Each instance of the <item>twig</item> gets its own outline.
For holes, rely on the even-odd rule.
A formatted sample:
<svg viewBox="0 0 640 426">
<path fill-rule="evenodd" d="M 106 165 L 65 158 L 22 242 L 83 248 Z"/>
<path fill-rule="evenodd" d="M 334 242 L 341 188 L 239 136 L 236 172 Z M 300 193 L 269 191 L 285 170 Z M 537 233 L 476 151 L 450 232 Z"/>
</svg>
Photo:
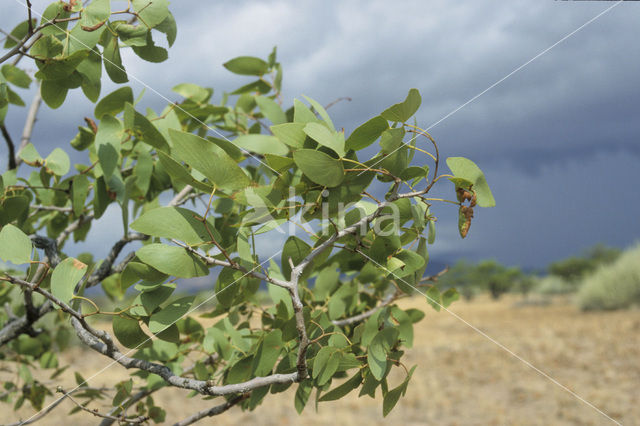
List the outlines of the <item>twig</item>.
<svg viewBox="0 0 640 426">
<path fill-rule="evenodd" d="M 28 11 L 28 34 L 30 35 L 34 33 L 33 23 L 32 14 L 32 5 L 30 0 L 26 0 L 27 7 Z"/>
<path fill-rule="evenodd" d="M 183 201 L 184 198 L 192 191 L 193 187 L 190 185 L 186 185 L 179 193 L 175 195 L 173 199 L 169 202 L 168 206 L 176 206 L 180 205 Z"/>
<path fill-rule="evenodd" d="M 229 400 L 224 403 L 205 410 L 200 411 L 185 419 L 175 423 L 174 426 L 185 426 L 190 425 L 206 417 L 212 417 L 221 414 L 229 409 L 234 406 L 248 398 L 251 394 L 245 394 L 233 398 Z"/>
<path fill-rule="evenodd" d="M 108 419 L 128 424 L 139 424 L 144 422 L 149 418 L 146 416 L 140 416 L 133 418 L 127 418 L 122 415 L 120 416 L 112 416 L 99 413 L 97 409 L 90 409 L 86 407 L 78 402 L 71 396 L 71 392 L 66 392 L 62 387 L 58 386 L 57 391 L 73 402 L 76 406 L 82 410 L 91 414 L 97 417 Z"/>
<path fill-rule="evenodd" d="M 372 316 L 378 311 L 394 302 L 394 301 L 407 295 L 398 289 L 395 292 L 390 294 L 383 299 L 380 304 L 360 314 L 347 318 L 339 320 L 334 320 L 331 322 L 335 325 L 340 326 L 350 325 L 364 320 Z M 437 279 L 449 271 L 449 267 L 448 266 L 434 275 L 423 277 L 420 281 L 420 283 L 433 282 L 439 280 Z M 360 250 L 355 251 L 362 254 Z"/>
<path fill-rule="evenodd" d="M 42 100 L 40 88 L 38 88 L 32 100 L 27 116 L 23 130 L 20 145 L 18 149 L 15 159 L 16 166 L 19 166 L 23 160 L 19 156 L 21 152 L 26 146 L 30 142 L 35 122 L 36 122 L 38 111 L 40 107 Z"/>
<path fill-rule="evenodd" d="M 68 213 L 72 212 L 74 210 L 70 207 L 46 206 L 42 205 L 41 205 L 31 205 L 30 208 L 32 208 L 36 210 L 53 211 Z"/>
<path fill-rule="evenodd" d="M 341 101 L 345 100 L 349 102 L 353 101 L 351 97 L 340 97 L 331 102 L 324 107 L 325 109 L 329 109 L 330 108 L 334 105 Z"/>
<path fill-rule="evenodd" d="M 8 161 L 8 169 L 11 170 L 15 169 L 17 167 L 15 157 L 15 147 L 12 139 L 5 125 L 1 123 L 0 129 L 7 145 L 9 158 Z"/>
<path fill-rule="evenodd" d="M 48 415 L 52 411 L 60 404 L 64 401 L 65 397 L 63 397 L 58 399 L 41 411 L 34 416 L 28 419 L 23 421 L 21 420 L 17 422 L 13 423 L 6 424 L 3 426 L 19 426 L 31 424 L 36 422 Z M 74 389 L 67 394 L 71 394 L 88 390 L 94 388 L 82 387 Z"/>
<path fill-rule="evenodd" d="M 334 320 L 331 322 L 335 325 L 340 326 L 350 325 L 359 322 L 368 318 L 384 307 L 387 306 L 397 299 L 397 292 L 394 292 L 383 299 L 380 304 L 358 315 L 344 319 L 338 320 Z"/>
<path fill-rule="evenodd" d="M 129 233 L 128 235 L 123 237 L 113 245 L 109 253 L 102 262 L 99 267 L 88 279 L 85 288 L 89 288 L 98 284 L 107 277 L 114 273 L 113 265 L 116 259 L 126 244 L 133 241 L 142 241 L 150 238 L 146 235 L 138 233 Z M 122 265 L 117 265 L 123 270 L 126 265 L 134 256 L 129 255 L 127 262 Z"/>
</svg>

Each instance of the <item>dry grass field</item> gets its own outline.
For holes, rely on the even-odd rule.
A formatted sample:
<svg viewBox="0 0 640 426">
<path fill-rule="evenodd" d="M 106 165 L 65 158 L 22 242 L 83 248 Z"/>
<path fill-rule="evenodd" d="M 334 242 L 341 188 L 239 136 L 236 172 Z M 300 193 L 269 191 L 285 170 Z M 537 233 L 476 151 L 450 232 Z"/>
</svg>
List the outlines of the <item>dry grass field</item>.
<svg viewBox="0 0 640 426">
<path fill-rule="evenodd" d="M 405 364 L 418 366 L 406 396 L 385 420 L 381 413 L 381 394 L 374 400 L 367 397 L 357 398 L 357 391 L 340 401 L 320 404 L 316 412 L 311 402 L 300 417 L 293 408 L 293 392 L 269 396 L 256 411 L 244 413 L 235 407 L 220 417 L 204 419 L 201 424 L 320 425 L 400 424 L 475 425 L 573 425 L 612 424 L 610 420 L 449 313 L 432 311 L 423 300 L 413 299 L 402 304 L 424 307 L 428 315 L 416 327 L 415 346 L 407 354 Z M 566 300 L 557 299 L 550 305 L 518 305 L 519 297 L 508 297 L 496 302 L 483 297 L 471 302 L 456 302 L 450 310 L 626 426 L 640 423 L 640 311 L 581 313 Z M 168 424 L 214 404 L 197 398 L 185 399 L 185 392 L 168 388 L 155 394 L 156 404 L 166 407 Z M 72 402 L 66 401 L 40 424 L 93 425 L 99 420 L 85 413 L 67 417 Z M 72 363 L 87 377 L 106 364 L 105 360 L 78 349 L 70 355 Z M 90 381 L 91 386 L 107 385 L 127 377 L 121 368 L 114 366 Z M 28 405 L 16 413 L 3 409 L 2 423 L 27 417 L 34 412 Z M 73 387 L 73 379 L 69 377 L 64 385 Z M 401 375 L 391 377 L 395 381 L 401 380 Z"/>
</svg>

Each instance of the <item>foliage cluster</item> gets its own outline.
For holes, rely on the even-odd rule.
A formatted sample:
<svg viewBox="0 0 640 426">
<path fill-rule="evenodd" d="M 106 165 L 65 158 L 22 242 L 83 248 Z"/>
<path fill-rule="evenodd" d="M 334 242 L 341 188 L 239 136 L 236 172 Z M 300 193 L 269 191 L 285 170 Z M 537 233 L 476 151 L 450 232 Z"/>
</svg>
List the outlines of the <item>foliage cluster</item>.
<svg viewBox="0 0 640 426">
<path fill-rule="evenodd" d="M 160 34 L 172 45 L 178 32 L 166 0 L 132 0 L 124 10 L 112 10 L 110 0 L 76 1 L 53 3 L 35 20 L 28 1 L 28 20 L 18 24 L 7 38 L 0 82 L 0 120 L 9 150 L 9 167 L 0 180 L 0 258 L 27 270 L 5 270 L 0 283 L 0 303 L 8 307 L 0 316 L 0 353 L 4 367 L 17 374 L 4 384 L 2 400 L 17 408 L 28 401 L 43 416 L 52 406 L 44 403 L 56 386 L 33 379 L 33 369 L 50 369 L 52 382 L 73 366 L 62 365 L 56 354 L 68 347 L 70 330 L 89 349 L 133 372 L 131 379 L 120 383 L 112 393 L 93 388 L 76 372 L 78 388 L 56 391 L 78 403 L 76 410 L 104 417 L 104 423 L 162 421 L 165 414 L 150 395 L 170 385 L 218 402 L 211 409 L 196 413 L 181 424 L 218 414 L 235 405 L 252 411 L 269 395 L 296 386 L 295 407 L 301 412 L 315 391 L 315 403 L 338 399 L 359 387 L 361 396 L 382 393 L 385 416 L 405 392 L 415 367 L 404 366 L 403 353 L 413 345 L 413 325 L 425 315 L 420 310 L 398 308 L 396 300 L 419 291 L 436 311 L 457 299 L 455 288 L 442 291 L 424 274 L 435 237 L 435 217 L 429 192 L 436 182 L 450 180 L 460 235 L 466 237 L 476 208 L 494 206 L 494 200 L 481 169 L 464 157 L 450 157 L 445 161 L 452 173 L 443 173 L 437 145 L 429 133 L 409 123 L 421 104 L 420 92 L 411 88 L 405 100 L 389 107 L 354 130 L 349 136 L 335 126 L 326 109 L 313 99 L 295 100 L 291 107 L 282 107 L 282 68 L 274 51 L 266 58 L 239 56 L 223 64 L 229 71 L 252 80 L 213 103 L 213 89 L 184 82 L 172 89 L 184 99 L 159 111 L 139 111 L 132 87 L 126 85 L 100 98 L 102 69 L 115 84 L 129 81 L 120 50 L 129 48 L 144 61 L 162 62 L 168 51 L 153 41 Z M 73 164 L 60 146 L 44 156 L 29 139 L 41 99 L 51 108 L 61 107 L 69 91 L 79 88 L 96 106 L 71 143 L 72 148 L 88 153 L 89 164 Z M 70 238 L 81 245 L 112 204 L 121 211 L 122 223 L 104 260 L 89 254 L 73 258 L 64 253 Z M 16 153 L 3 121 L 9 105 L 24 105 L 16 90 L 29 87 L 34 81 L 40 87 L 29 109 L 23 137 Z M 192 296 L 174 296 L 184 280 L 206 277 L 211 279 L 206 316 L 214 325 L 203 327 Z M 257 253 L 255 240 L 290 224 L 305 230 L 302 238 L 290 234 L 279 253 L 280 263 Z M 107 312 L 86 291 L 94 286 L 119 301 L 127 291 L 134 299 Z M 114 407 L 105 415 L 86 407 L 108 395 Z M 393 386 L 386 379 L 392 367 L 404 370 L 406 380 Z M 17 65 L 26 57 L 39 69 L 33 77 Z M 257 295 L 260 285 L 267 285 L 271 303 L 266 308 Z M 111 323 L 113 336 L 90 320 L 95 317 Z M 142 248 L 124 255 L 124 248 L 133 241 L 142 242 Z M 44 320 L 57 326 L 47 329 L 38 327 Z M 494 278 L 494 266 L 482 273 Z"/>
</svg>

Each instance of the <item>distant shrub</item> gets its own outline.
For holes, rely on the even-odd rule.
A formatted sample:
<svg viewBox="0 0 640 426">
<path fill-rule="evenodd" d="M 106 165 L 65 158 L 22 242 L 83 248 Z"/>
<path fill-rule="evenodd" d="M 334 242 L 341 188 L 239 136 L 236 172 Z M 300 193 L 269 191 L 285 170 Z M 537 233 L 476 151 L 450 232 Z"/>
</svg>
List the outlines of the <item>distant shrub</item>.
<svg viewBox="0 0 640 426">
<path fill-rule="evenodd" d="M 603 266 L 597 270 L 585 280 L 578 294 L 578 303 L 582 310 L 609 310 L 625 308 L 635 305 L 640 304 L 640 243 L 633 248 L 627 251 L 615 262 L 609 265 Z"/>
<path fill-rule="evenodd" d="M 576 285 L 560 277 L 553 275 L 550 275 L 539 278 L 537 283 L 535 287 L 535 291 L 541 294 L 550 295 L 567 294 L 576 291 Z"/>
</svg>

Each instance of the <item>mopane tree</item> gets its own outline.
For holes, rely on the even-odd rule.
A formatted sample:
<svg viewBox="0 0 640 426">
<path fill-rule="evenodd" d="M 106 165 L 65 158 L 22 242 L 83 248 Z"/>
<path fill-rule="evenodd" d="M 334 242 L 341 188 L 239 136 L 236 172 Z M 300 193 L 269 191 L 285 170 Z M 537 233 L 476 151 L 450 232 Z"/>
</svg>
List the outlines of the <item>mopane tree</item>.
<svg viewBox="0 0 640 426">
<path fill-rule="evenodd" d="M 29 402 L 34 412 L 28 423 L 44 418 L 65 400 L 82 416 L 97 416 L 101 424 L 162 422 L 168 408 L 154 405 L 153 394 L 173 386 L 211 401 L 211 407 L 179 422 L 186 425 L 236 406 L 253 411 L 268 395 L 295 388 L 294 406 L 300 413 L 311 398 L 318 402 L 336 400 L 355 390 L 371 397 L 381 394 L 385 416 L 405 392 L 415 367 L 403 364 L 404 349 L 412 347 L 413 327 L 424 315 L 420 310 L 402 310 L 395 301 L 418 292 L 438 311 L 459 297 L 453 288 L 441 294 L 432 277 L 424 277 L 436 229 L 431 204 L 442 200 L 458 206 L 460 235 L 466 236 L 476 207 L 493 207 L 494 199 L 481 170 L 465 157 L 448 158 L 444 169 L 434 138 L 411 122 L 422 101 L 417 90 L 356 128 L 349 136 L 335 126 L 325 108 L 311 98 L 294 99 L 291 107 L 281 98 L 282 70 L 274 49 L 265 59 L 240 55 L 223 65 L 249 81 L 212 103 L 213 89 L 182 82 L 172 89 L 183 99 L 159 111 L 139 109 L 120 52 L 130 48 L 142 61 L 163 62 L 178 33 L 166 0 L 133 0 L 112 5 L 109 0 L 53 2 L 40 14 L 24 3 L 24 20 L 6 31 L 0 77 L 0 115 L 8 165 L 0 181 L 0 257 L 4 262 L 0 279 L 0 355 L 3 374 L 0 400 L 15 410 Z M 30 137 L 42 102 L 52 109 L 63 105 L 69 91 L 80 89 L 95 106 L 92 116 L 69 117 L 82 124 L 70 147 L 86 153 L 86 164 L 72 164 L 64 147 L 51 147 Z M 101 367 L 127 369 L 132 377 L 110 389 L 95 389 L 60 356 L 73 339 L 86 347 Z M 87 236 L 90 228 L 104 226 L 105 210 L 113 204 L 121 212 L 122 224 L 110 230 L 114 237 L 106 258 L 94 259 Z M 20 140 L 3 123 L 8 109 L 26 106 L 20 93 L 35 86 L 35 96 L 24 113 L 26 123 Z M 269 258 L 257 252 L 256 239 L 283 241 L 282 248 Z M 207 283 L 198 304 L 181 289 L 191 278 Z M 453 200 L 432 199 L 428 194 L 437 183 L 450 186 Z M 123 86 L 106 95 L 101 94 L 102 75 Z M 60 378 L 74 373 L 78 385 L 71 389 L 55 384 Z M 388 373 L 397 367 L 407 378 L 400 383 L 387 382 Z M 74 258 L 65 254 L 72 244 L 90 251 Z M 116 309 L 105 309 L 103 294 L 118 302 Z M 110 400 L 113 408 L 97 410 Z M 50 370 L 45 381 L 38 370 Z"/>
</svg>

